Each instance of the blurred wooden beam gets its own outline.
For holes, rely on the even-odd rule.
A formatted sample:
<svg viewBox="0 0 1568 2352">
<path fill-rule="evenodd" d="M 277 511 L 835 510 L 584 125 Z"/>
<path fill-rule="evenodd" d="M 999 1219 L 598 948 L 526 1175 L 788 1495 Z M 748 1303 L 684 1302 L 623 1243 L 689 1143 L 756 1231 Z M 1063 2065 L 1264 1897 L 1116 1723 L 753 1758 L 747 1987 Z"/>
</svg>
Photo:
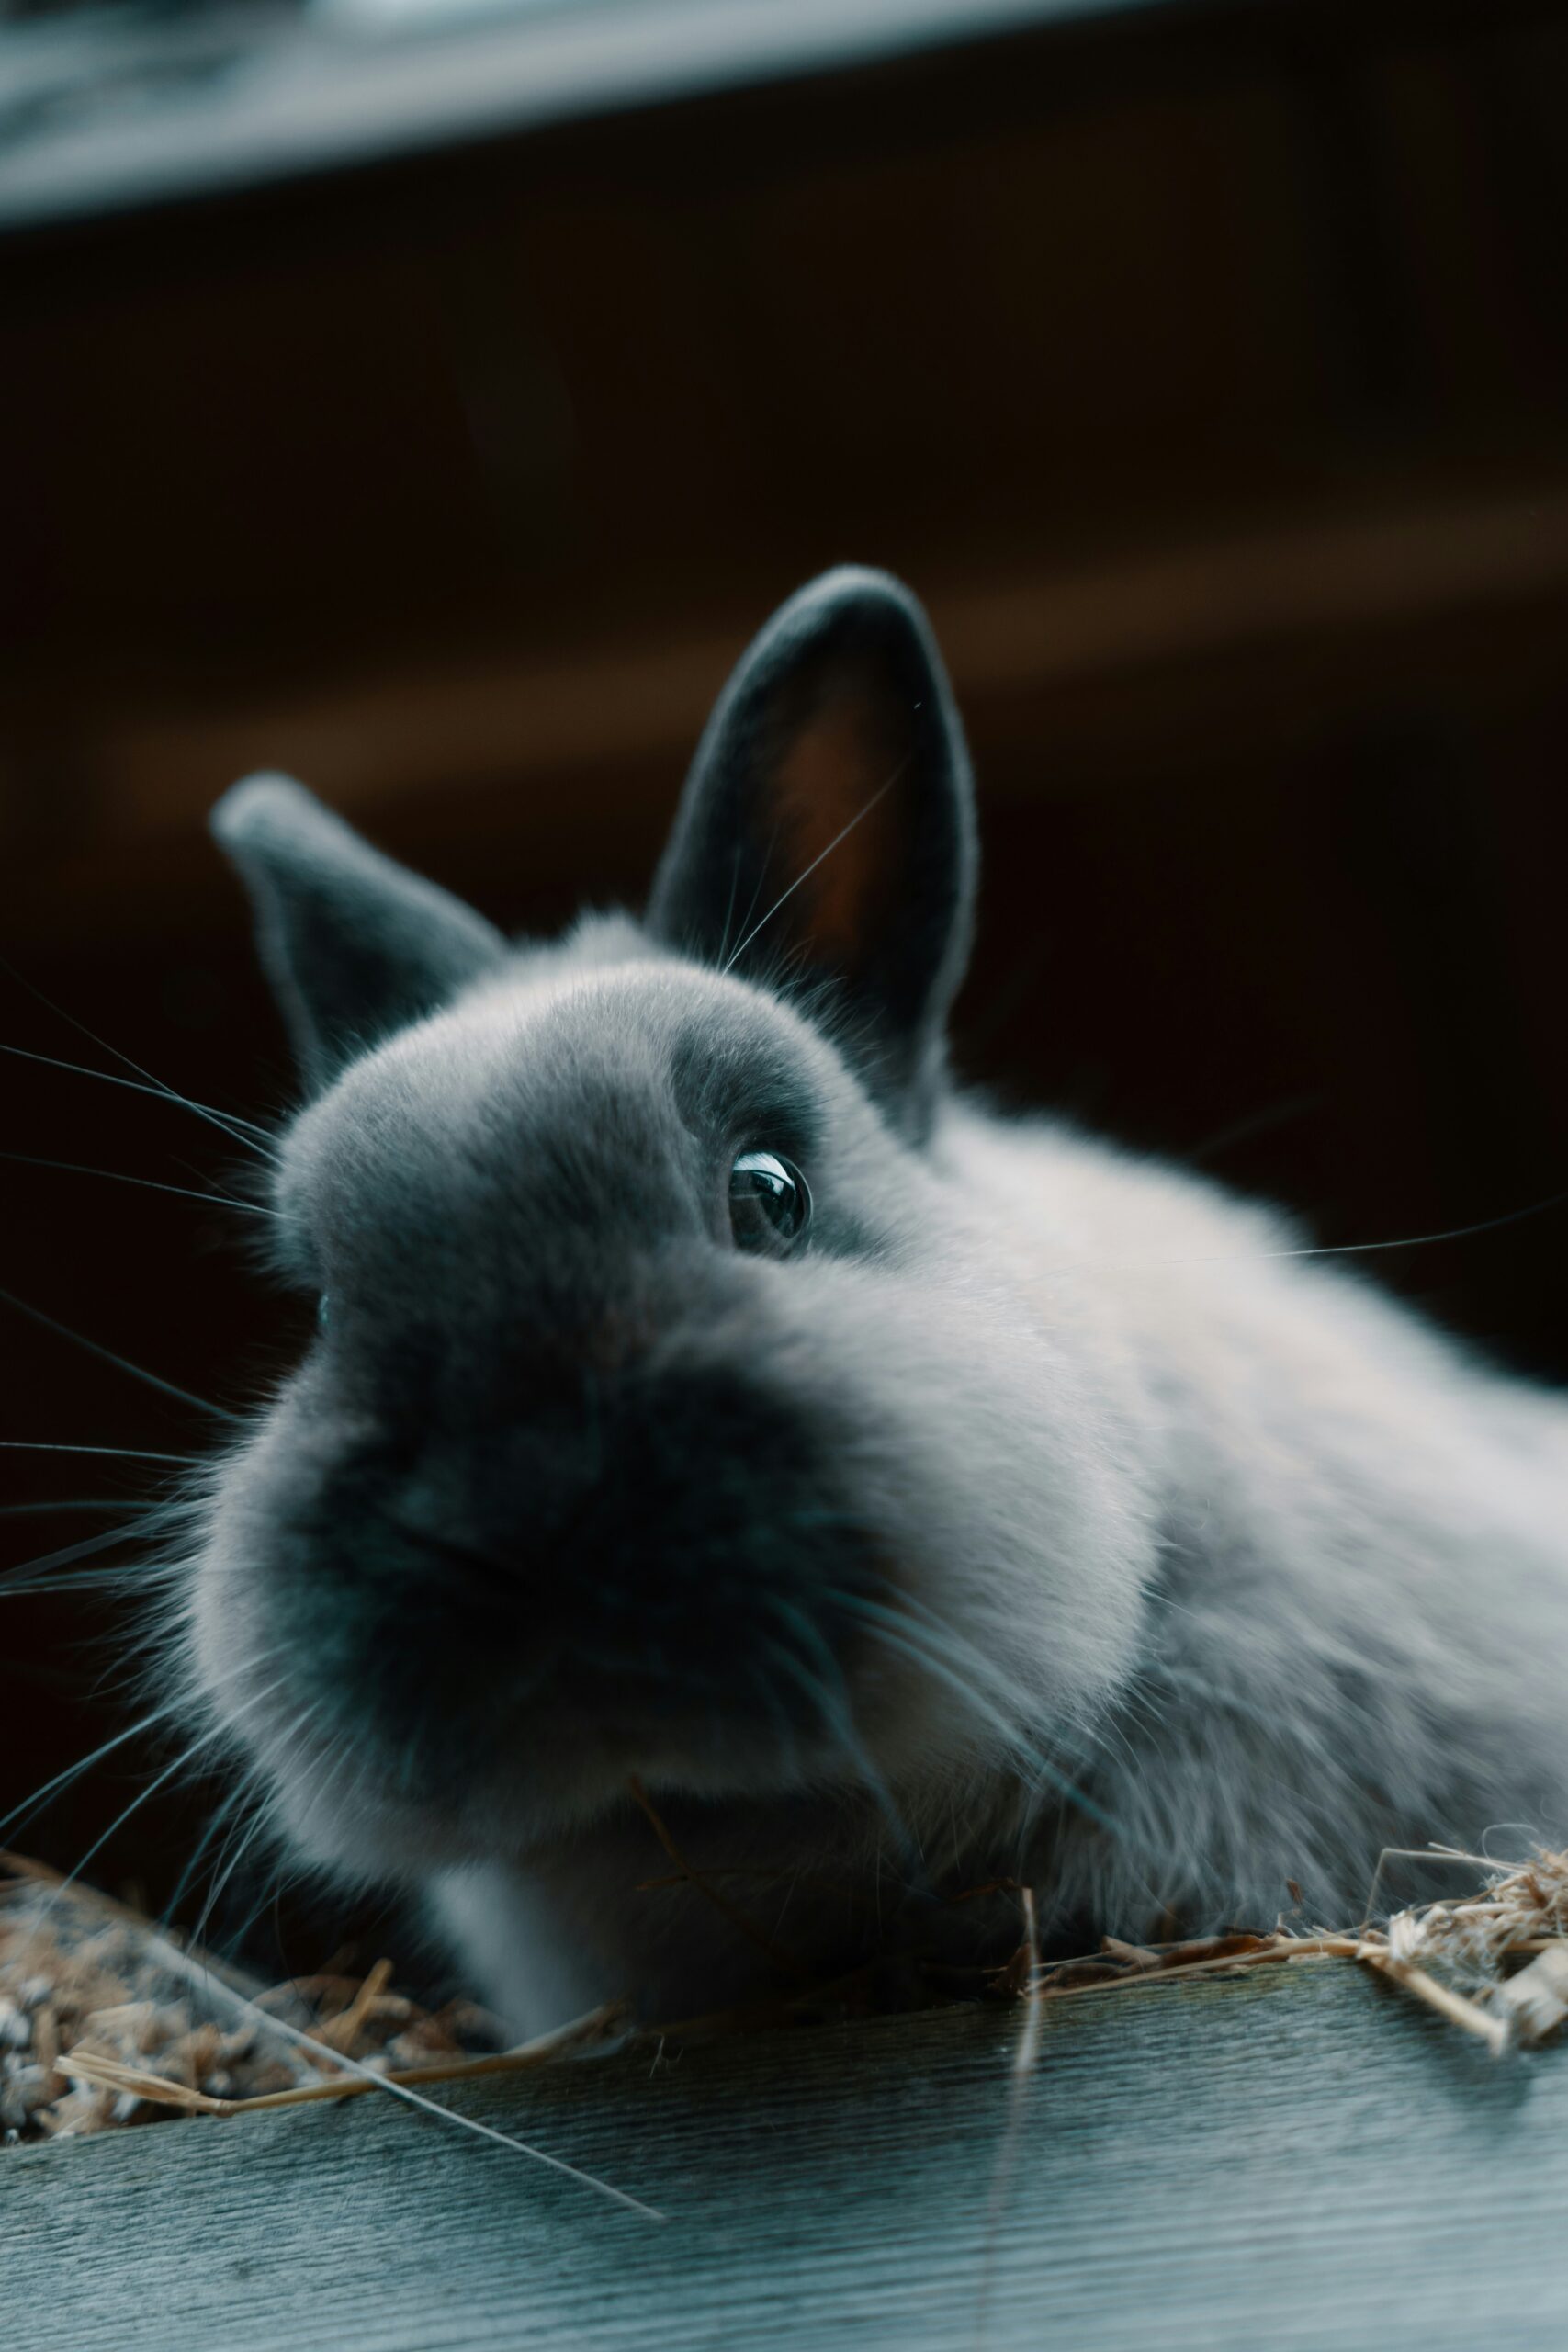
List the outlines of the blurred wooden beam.
<svg viewBox="0 0 1568 2352">
<path fill-rule="evenodd" d="M 231 780 L 257 767 L 286 767 L 351 810 L 434 789 L 446 796 L 507 777 L 545 789 L 580 772 L 685 756 L 730 665 L 761 610 L 733 628 L 666 639 L 656 630 L 536 666 L 500 647 L 309 688 L 227 698 L 96 705 L 82 718 L 69 764 L 89 783 L 93 830 L 110 839 L 190 825 Z M 1013 579 L 919 581 L 963 700 L 972 706 L 1112 680 L 1157 705 L 1161 676 L 1192 662 L 1328 638 L 1354 647 L 1358 662 L 1375 668 L 1382 632 L 1451 612 L 1555 597 L 1568 591 L 1568 485 L 1529 494 L 1512 492 L 1375 515 L 1350 514 Z M 27 777 L 14 769 L 9 797 L 13 818 Z"/>
</svg>

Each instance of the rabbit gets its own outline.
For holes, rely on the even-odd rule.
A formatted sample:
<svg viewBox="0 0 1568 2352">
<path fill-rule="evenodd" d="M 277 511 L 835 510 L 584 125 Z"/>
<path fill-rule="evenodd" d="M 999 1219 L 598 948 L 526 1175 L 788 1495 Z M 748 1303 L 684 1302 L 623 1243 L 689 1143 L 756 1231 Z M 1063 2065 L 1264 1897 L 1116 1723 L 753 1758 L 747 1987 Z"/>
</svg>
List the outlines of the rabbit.
<svg viewBox="0 0 1568 2352">
<path fill-rule="evenodd" d="M 266 1791 L 292 1853 L 350 1882 L 407 1889 L 511 2030 L 531 2033 L 615 1996 L 652 2020 L 763 1996 L 916 1947 L 979 1963 L 1017 1945 L 1016 1885 L 1032 1888 L 1043 1947 L 1272 1923 L 1292 1890 L 1312 1919 L 1357 1917 L 1382 1849 L 1473 1840 L 1502 1820 L 1560 1832 L 1568 1789 L 1568 1412 L 1556 1396 L 1504 1376 L 1302 1239 L 1281 1215 L 1043 1117 L 1000 1115 L 950 1080 L 943 1033 L 971 940 L 978 863 L 970 766 L 950 686 L 921 607 L 892 577 L 844 567 L 785 603 L 739 663 L 704 733 L 643 917 L 590 912 L 557 942 L 513 944 L 479 914 L 382 856 L 290 780 L 252 777 L 219 803 L 213 828 L 248 888 L 306 1098 L 277 1138 L 270 1226 L 278 1272 L 321 1303 L 305 1359 L 205 1476 L 171 1633 L 196 1710 Z"/>
</svg>

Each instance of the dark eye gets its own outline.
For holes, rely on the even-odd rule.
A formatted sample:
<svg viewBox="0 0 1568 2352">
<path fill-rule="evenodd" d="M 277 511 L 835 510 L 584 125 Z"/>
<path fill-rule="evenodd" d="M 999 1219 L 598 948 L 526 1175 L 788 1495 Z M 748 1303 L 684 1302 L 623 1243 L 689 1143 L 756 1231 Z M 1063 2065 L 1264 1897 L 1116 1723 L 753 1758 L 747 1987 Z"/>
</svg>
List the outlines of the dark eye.
<svg viewBox="0 0 1568 2352">
<path fill-rule="evenodd" d="M 737 1245 L 743 1249 L 776 1249 L 792 1247 L 805 1230 L 811 1215 L 811 1199 L 804 1176 L 789 1160 L 768 1151 L 754 1150 L 740 1154 L 733 1163 L 729 1182 L 729 1204 L 732 1229 Z"/>
</svg>

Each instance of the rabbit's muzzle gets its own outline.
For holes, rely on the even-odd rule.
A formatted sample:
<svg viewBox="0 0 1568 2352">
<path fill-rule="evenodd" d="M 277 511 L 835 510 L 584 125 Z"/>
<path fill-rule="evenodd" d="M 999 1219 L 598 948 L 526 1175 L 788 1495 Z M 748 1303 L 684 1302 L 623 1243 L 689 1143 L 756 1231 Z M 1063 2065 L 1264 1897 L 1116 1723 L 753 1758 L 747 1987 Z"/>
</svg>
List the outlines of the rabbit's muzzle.
<svg viewBox="0 0 1568 2352">
<path fill-rule="evenodd" d="M 299 1640 L 295 1653 L 314 1701 L 353 1708 L 358 1739 L 412 1787 L 434 1771 L 481 1770 L 500 1753 L 547 1769 L 578 1740 L 614 1746 L 630 1770 L 688 1741 L 705 1766 L 760 1747 L 797 1761 L 842 1737 L 860 1658 L 855 1604 L 884 1588 L 874 1536 L 842 1487 L 829 1434 L 756 1372 L 716 1363 L 660 1368 L 637 1357 L 630 1364 L 491 1398 L 483 1421 L 364 1442 L 322 1471 L 275 1551 L 269 1579 Z"/>
</svg>

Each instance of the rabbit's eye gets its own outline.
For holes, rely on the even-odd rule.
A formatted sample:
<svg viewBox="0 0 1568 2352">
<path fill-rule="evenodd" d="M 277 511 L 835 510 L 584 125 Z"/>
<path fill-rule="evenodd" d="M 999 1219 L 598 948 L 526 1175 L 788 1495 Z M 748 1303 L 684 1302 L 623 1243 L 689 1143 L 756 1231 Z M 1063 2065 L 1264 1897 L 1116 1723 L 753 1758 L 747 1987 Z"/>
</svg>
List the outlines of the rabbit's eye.
<svg viewBox="0 0 1568 2352">
<path fill-rule="evenodd" d="M 743 1249 L 773 1249 L 792 1247 L 805 1230 L 811 1214 L 811 1199 L 804 1176 L 790 1161 L 771 1152 L 755 1150 L 743 1153 L 734 1160 L 729 1182 L 729 1209 L 736 1245 Z"/>
</svg>

